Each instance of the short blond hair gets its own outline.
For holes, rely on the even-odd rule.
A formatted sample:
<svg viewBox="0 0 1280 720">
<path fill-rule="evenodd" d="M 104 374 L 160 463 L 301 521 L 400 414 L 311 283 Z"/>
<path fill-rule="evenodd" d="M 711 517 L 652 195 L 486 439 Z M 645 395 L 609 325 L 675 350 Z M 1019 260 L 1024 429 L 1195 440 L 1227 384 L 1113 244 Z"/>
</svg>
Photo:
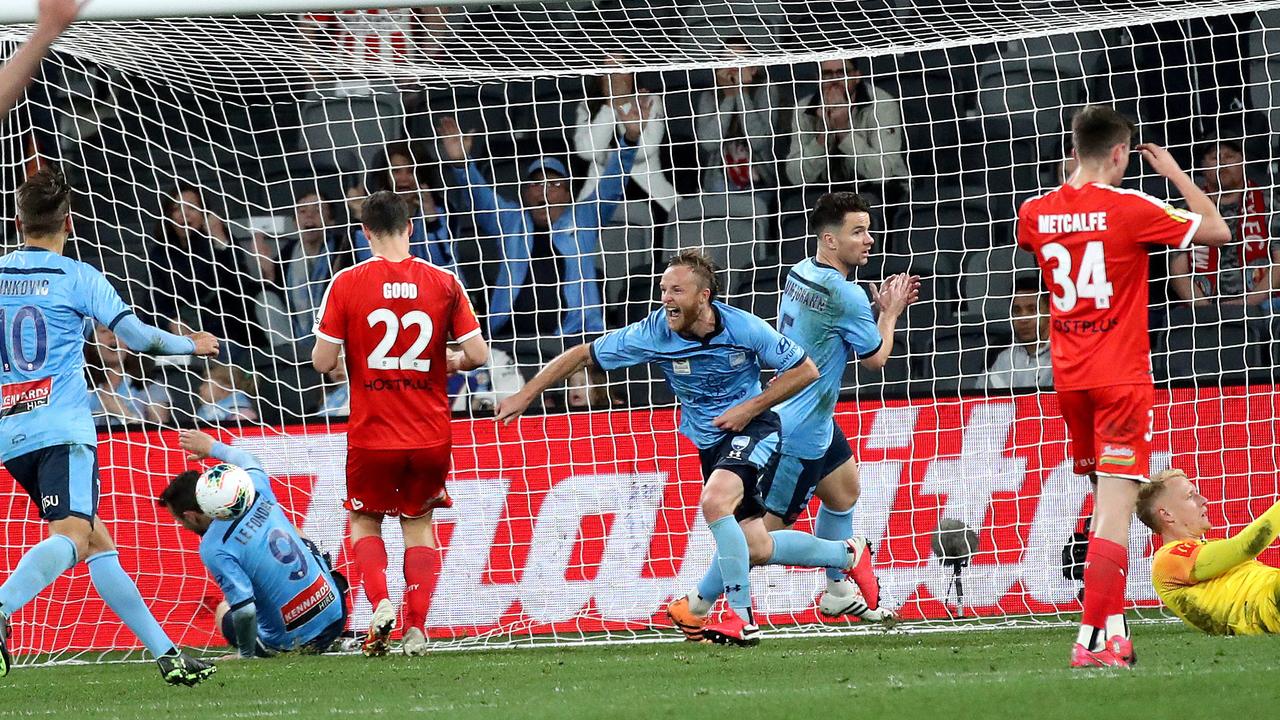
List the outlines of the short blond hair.
<svg viewBox="0 0 1280 720">
<path fill-rule="evenodd" d="M 1135 509 L 1135 513 L 1141 522 L 1155 533 L 1161 533 L 1162 529 L 1158 513 L 1157 502 L 1167 488 L 1167 481 L 1176 477 L 1189 477 L 1182 469 L 1166 469 L 1152 475 L 1150 481 L 1140 487 Z"/>
</svg>

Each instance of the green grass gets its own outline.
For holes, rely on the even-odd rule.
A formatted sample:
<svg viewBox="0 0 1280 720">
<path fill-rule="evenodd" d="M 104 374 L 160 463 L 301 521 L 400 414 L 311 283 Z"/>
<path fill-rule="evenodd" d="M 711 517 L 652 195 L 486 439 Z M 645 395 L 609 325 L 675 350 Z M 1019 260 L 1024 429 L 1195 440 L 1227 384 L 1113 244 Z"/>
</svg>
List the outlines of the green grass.
<svg viewBox="0 0 1280 720">
<path fill-rule="evenodd" d="M 165 687 L 151 663 L 18 668 L 0 683 L 0 717 L 137 718 L 266 718 L 399 717 L 429 712 L 443 718 L 723 718 L 945 718 L 986 717 L 1091 719 L 1097 717 L 1209 717 L 1242 720 L 1272 716 L 1280 690 L 1280 638 L 1209 638 L 1173 624 L 1137 627 L 1140 662 L 1136 670 L 1070 671 L 1065 666 L 1073 629 L 1013 630 L 769 640 L 752 649 L 672 644 L 432 653 L 424 658 L 293 657 L 247 662 L 224 662 L 212 680 L 196 688 Z"/>
</svg>

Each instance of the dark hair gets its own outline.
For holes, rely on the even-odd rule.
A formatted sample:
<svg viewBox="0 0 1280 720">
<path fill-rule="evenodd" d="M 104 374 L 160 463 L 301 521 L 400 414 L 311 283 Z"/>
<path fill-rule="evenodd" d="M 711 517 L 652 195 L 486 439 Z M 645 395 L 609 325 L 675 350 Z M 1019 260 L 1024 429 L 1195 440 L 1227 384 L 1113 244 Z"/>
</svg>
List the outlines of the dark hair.
<svg viewBox="0 0 1280 720">
<path fill-rule="evenodd" d="M 364 200 L 361 209 L 361 221 L 371 234 L 380 236 L 395 235 L 401 232 L 409 225 L 410 220 L 408 207 L 398 195 L 388 190 L 379 190 Z"/>
<path fill-rule="evenodd" d="M 176 514 L 180 515 L 188 511 L 202 512 L 196 499 L 196 485 L 201 473 L 194 470 L 187 470 L 173 478 L 157 499 L 157 503 L 168 508 Z"/>
<path fill-rule="evenodd" d="M 1035 294 L 1039 295 L 1044 293 L 1044 288 L 1039 276 L 1027 273 L 1016 278 L 1013 286 L 1014 294 Z"/>
<path fill-rule="evenodd" d="M 1072 121 L 1072 145 L 1078 158 L 1104 158 L 1116 144 L 1131 144 L 1135 128 L 1134 123 L 1110 107 L 1099 105 L 1090 105 L 1077 112 Z"/>
<path fill-rule="evenodd" d="M 183 195 L 189 192 L 194 194 L 200 199 L 201 209 L 204 210 L 204 200 L 203 195 L 197 187 L 186 183 L 179 183 L 167 191 L 161 198 L 161 216 L 157 225 L 157 237 L 169 241 L 176 240 L 180 227 L 177 223 L 172 220 L 172 215 L 175 209 L 181 204 Z"/>
<path fill-rule="evenodd" d="M 717 275 L 718 269 L 712 260 L 699 250 L 689 249 L 680 252 L 668 260 L 666 268 L 683 267 L 690 268 L 700 280 L 703 287 L 711 290 L 710 299 L 716 299 L 720 293 L 720 285 Z"/>
<path fill-rule="evenodd" d="M 1238 154 L 1243 155 L 1244 151 L 1241 143 L 1232 139 L 1219 139 L 1204 146 L 1199 154 L 1199 158 L 1203 161 L 1211 154 L 1219 151 L 1224 148 L 1233 151 Z"/>
<path fill-rule="evenodd" d="M 823 194 L 819 197 L 810 216 L 810 231 L 816 236 L 825 231 L 841 227 L 849 213 L 861 212 L 870 214 L 871 208 L 866 200 L 854 192 L 841 191 Z"/>
<path fill-rule="evenodd" d="M 63 230 L 70 208 L 70 187 L 61 171 L 54 166 L 45 166 L 33 174 L 17 189 L 17 213 L 24 235 L 38 237 L 55 235 Z"/>
</svg>

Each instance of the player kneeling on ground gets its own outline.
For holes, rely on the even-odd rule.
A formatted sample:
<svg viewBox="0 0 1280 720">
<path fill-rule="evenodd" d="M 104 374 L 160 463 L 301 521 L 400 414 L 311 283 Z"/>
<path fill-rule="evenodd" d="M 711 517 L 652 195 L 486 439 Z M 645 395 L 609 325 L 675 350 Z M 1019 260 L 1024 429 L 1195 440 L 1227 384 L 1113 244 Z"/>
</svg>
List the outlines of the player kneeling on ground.
<svg viewBox="0 0 1280 720">
<path fill-rule="evenodd" d="M 1202 536 L 1211 529 L 1206 510 L 1206 500 L 1182 470 L 1172 469 L 1155 474 L 1150 483 L 1140 488 L 1136 512 L 1141 521 L 1160 536 L 1162 545 L 1153 556 L 1153 582 L 1157 593 L 1166 606 L 1188 624 L 1210 634 L 1222 635 L 1280 633 L 1280 570 L 1255 559 L 1280 535 L 1280 501 L 1275 504 L 1236 535 L 1225 539 L 1205 540 Z"/>
<path fill-rule="evenodd" d="M 346 622 L 345 580 L 330 568 L 312 541 L 302 538 L 284 514 L 256 457 L 232 448 L 199 431 L 183 431 L 179 443 L 193 462 L 211 457 L 224 461 L 202 473 L 187 471 L 175 477 L 157 500 L 187 529 L 201 535 L 200 558 L 226 597 L 216 611 L 216 621 L 224 637 L 237 648 L 241 658 L 265 657 L 280 652 L 299 650 L 325 653 L 344 630 Z M 219 485 L 234 485 L 236 473 L 246 473 L 252 484 L 252 491 Z M 230 490 L 235 502 L 211 503 L 221 489 Z M 203 489 L 206 496 L 198 499 L 198 489 Z M 209 512 L 227 516 L 215 519 Z"/>
</svg>

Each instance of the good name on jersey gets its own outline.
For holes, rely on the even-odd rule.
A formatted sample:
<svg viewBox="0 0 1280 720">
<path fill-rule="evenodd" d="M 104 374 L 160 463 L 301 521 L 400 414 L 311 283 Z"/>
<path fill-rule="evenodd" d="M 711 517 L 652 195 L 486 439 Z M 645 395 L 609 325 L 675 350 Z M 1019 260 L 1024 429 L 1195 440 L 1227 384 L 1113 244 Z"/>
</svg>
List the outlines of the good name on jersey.
<svg viewBox="0 0 1280 720">
<path fill-rule="evenodd" d="M 1063 233 L 1104 231 L 1108 229 L 1107 212 L 1089 212 L 1087 213 L 1048 214 L 1038 216 L 1038 231 L 1042 234 L 1058 234 Z"/>
<path fill-rule="evenodd" d="M 419 291 L 418 287 L 415 283 L 405 282 L 388 282 L 383 284 L 382 290 L 384 299 L 417 299 L 419 295 Z"/>
<path fill-rule="evenodd" d="M 25 382 L 4 384 L 0 389 L 2 396 L 0 403 L 0 417 L 9 417 L 29 412 L 37 408 L 48 405 L 51 394 L 52 384 L 52 378 L 43 378 Z"/>
<path fill-rule="evenodd" d="M 336 600 L 336 596 L 327 580 L 324 574 L 320 574 L 311 584 L 288 601 L 280 608 L 286 631 L 293 631 L 303 626 L 312 619 L 318 616 Z"/>
<path fill-rule="evenodd" d="M 17 279 L 9 280 L 0 280 L 0 295 L 13 296 L 29 296 L 33 295 L 48 296 L 50 289 L 50 281 L 46 279 Z"/>
</svg>

